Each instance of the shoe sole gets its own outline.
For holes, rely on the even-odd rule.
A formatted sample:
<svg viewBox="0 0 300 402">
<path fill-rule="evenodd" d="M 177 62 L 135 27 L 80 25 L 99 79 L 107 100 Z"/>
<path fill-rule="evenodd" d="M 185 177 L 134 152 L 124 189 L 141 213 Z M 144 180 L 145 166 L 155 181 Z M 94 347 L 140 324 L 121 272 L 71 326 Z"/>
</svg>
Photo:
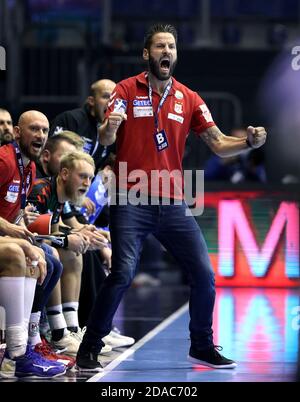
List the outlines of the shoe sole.
<svg viewBox="0 0 300 402">
<path fill-rule="evenodd" d="M 193 356 L 188 355 L 187 358 L 188 361 L 192 363 L 197 365 L 201 365 L 216 369 L 233 369 L 237 367 L 237 365 L 238 364 L 234 363 L 223 365 L 216 365 L 191 357 Z"/>
<path fill-rule="evenodd" d="M 112 349 L 113 350 L 119 348 L 128 347 L 133 345 L 135 343 L 118 344 L 106 343 L 106 345 L 109 345 Z"/>
<path fill-rule="evenodd" d="M 135 340 L 128 341 L 118 338 L 118 336 L 113 336 L 111 337 L 116 339 L 108 340 L 106 342 L 105 338 L 102 339 L 105 344 L 105 345 L 109 345 L 112 349 L 123 347 L 125 347 L 132 346 L 135 342 Z"/>
<path fill-rule="evenodd" d="M 80 372 L 90 372 L 88 373 L 95 372 L 101 372 L 105 371 L 101 367 L 92 369 L 87 368 L 83 368 L 76 365 L 76 369 Z"/>
<path fill-rule="evenodd" d="M 58 377 L 66 374 L 66 369 L 64 372 L 56 374 L 52 376 L 39 376 L 35 374 L 25 374 L 16 372 L 15 376 L 18 378 L 29 378 L 36 379 L 53 378 Z"/>
</svg>

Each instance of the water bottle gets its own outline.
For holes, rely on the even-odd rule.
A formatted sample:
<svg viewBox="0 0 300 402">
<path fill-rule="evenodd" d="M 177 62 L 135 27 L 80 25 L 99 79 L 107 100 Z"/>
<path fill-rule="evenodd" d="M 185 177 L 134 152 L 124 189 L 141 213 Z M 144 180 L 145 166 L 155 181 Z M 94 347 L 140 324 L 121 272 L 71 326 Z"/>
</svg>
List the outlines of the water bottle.
<svg viewBox="0 0 300 402">
<path fill-rule="evenodd" d="M 81 208 L 81 212 L 85 217 L 89 224 L 94 224 L 94 223 L 101 212 L 103 208 L 108 202 L 108 192 L 106 188 L 104 186 L 102 182 L 102 178 L 100 173 L 98 173 L 95 178 L 88 191 L 86 195 L 91 201 L 93 201 L 96 207 L 95 209 L 95 213 L 91 215 L 88 215 L 87 211 L 88 210 L 84 207 Z"/>
</svg>

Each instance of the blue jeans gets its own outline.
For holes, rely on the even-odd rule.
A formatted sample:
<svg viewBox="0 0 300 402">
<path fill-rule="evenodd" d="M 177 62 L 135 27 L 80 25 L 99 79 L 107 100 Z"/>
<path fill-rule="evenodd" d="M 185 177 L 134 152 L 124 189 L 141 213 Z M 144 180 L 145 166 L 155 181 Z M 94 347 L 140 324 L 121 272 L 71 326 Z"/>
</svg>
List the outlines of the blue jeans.
<svg viewBox="0 0 300 402">
<path fill-rule="evenodd" d="M 47 303 L 51 293 L 56 285 L 62 274 L 63 268 L 61 263 L 53 254 L 52 248 L 48 245 L 42 242 L 41 247 L 45 253 L 45 258 L 47 265 L 47 273 L 44 281 L 42 285 L 37 284 L 35 291 L 35 294 L 32 308 L 32 312 L 42 311 L 44 307 L 45 307 Z"/>
<path fill-rule="evenodd" d="M 212 332 L 212 317 L 215 297 L 214 274 L 211 266 L 205 241 L 198 225 L 193 216 L 186 216 L 186 205 L 140 205 L 136 206 L 130 205 L 122 206 L 118 205 L 110 207 L 112 247 L 112 268 L 111 273 L 106 279 L 97 297 L 88 321 L 87 330 L 80 349 L 99 351 L 104 344 L 101 339 L 110 332 L 114 315 L 125 291 L 130 285 L 136 273 L 144 239 L 151 232 L 175 258 L 178 264 L 188 272 L 189 276 L 191 289 L 189 303 L 190 321 L 189 328 L 193 347 L 197 349 L 204 349 L 213 345 Z"/>
</svg>

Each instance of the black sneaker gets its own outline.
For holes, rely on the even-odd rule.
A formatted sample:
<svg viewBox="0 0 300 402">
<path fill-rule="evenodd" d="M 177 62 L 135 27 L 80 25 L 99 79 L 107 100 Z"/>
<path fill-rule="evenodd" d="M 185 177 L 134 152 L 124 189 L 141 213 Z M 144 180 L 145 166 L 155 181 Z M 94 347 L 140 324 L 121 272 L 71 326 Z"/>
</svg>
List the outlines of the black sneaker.
<svg viewBox="0 0 300 402">
<path fill-rule="evenodd" d="M 103 371 L 103 369 L 99 361 L 98 360 L 98 353 L 94 352 L 86 351 L 79 350 L 77 354 L 76 361 L 77 369 L 80 371 L 99 372 Z"/>
<path fill-rule="evenodd" d="M 221 369 L 233 369 L 238 365 L 232 360 L 228 359 L 219 353 L 223 348 L 220 346 L 215 345 L 210 348 L 205 350 L 196 350 L 191 347 L 188 357 L 188 361 L 192 363 L 207 366 L 212 368 Z"/>
</svg>

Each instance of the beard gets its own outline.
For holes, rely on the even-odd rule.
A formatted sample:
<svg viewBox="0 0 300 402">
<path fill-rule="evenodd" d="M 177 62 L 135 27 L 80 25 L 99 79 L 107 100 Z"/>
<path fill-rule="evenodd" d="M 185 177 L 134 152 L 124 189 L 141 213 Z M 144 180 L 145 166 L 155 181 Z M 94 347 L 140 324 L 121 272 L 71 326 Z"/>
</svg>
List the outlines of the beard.
<svg viewBox="0 0 300 402">
<path fill-rule="evenodd" d="M 102 122 L 101 114 L 98 106 L 96 104 L 92 109 L 95 119 L 99 122 Z"/>
<path fill-rule="evenodd" d="M 72 183 L 70 182 L 65 182 L 64 189 L 65 194 L 68 198 L 70 202 L 74 205 L 78 206 L 82 206 L 82 204 L 86 195 L 86 193 L 84 194 L 79 194 L 74 188 Z"/>
<path fill-rule="evenodd" d="M 2 145 L 8 144 L 12 142 L 13 142 L 14 138 L 14 137 L 12 133 L 8 131 L 4 131 L 4 132 L 0 134 L 0 141 Z"/>
<path fill-rule="evenodd" d="M 22 154 L 30 160 L 35 161 L 33 162 L 38 162 L 39 159 L 42 151 L 42 147 L 40 148 L 40 152 L 36 153 L 32 153 L 30 148 L 30 144 L 28 144 L 24 143 L 22 137 L 21 137 L 19 141 L 19 146 Z"/>
<path fill-rule="evenodd" d="M 170 59 L 170 63 L 169 72 L 167 75 L 162 74 L 160 71 L 160 61 L 156 61 L 149 53 L 149 60 L 148 62 L 149 70 L 157 79 L 161 81 L 165 81 L 169 79 L 172 76 L 176 66 L 177 62 L 177 59 L 176 61 L 172 63 Z"/>
</svg>

